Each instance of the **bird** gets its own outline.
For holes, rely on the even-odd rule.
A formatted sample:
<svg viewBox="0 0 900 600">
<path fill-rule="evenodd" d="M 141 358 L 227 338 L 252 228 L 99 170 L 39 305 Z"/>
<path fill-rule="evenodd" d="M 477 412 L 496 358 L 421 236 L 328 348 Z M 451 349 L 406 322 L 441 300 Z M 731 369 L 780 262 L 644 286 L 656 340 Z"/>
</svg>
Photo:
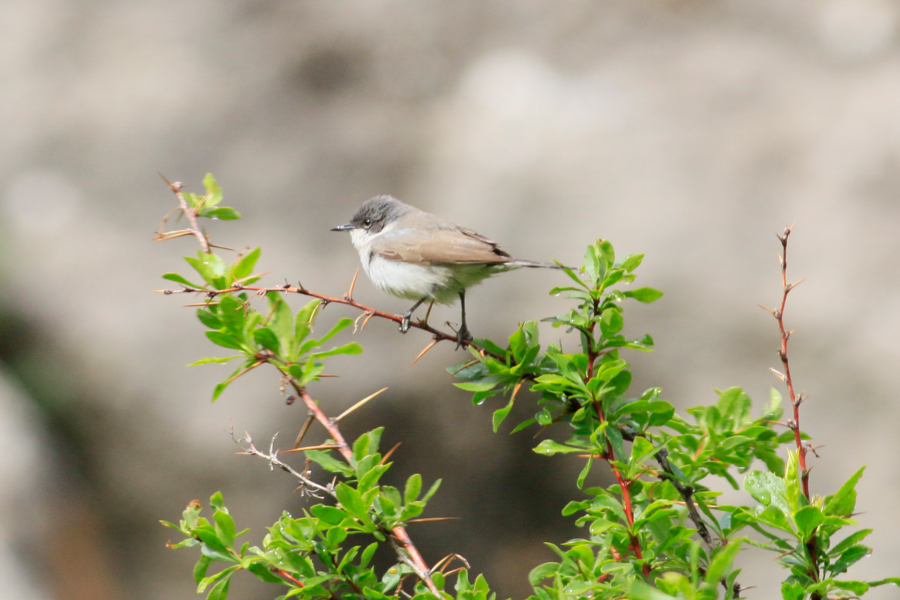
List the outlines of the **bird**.
<svg viewBox="0 0 900 600">
<path fill-rule="evenodd" d="M 413 306 L 401 316 L 400 331 L 406 334 L 413 311 L 429 299 L 439 304 L 452 304 L 458 297 L 461 307 L 461 323 L 456 335 L 459 343 L 473 340 L 466 323 L 465 304 L 466 290 L 494 274 L 524 267 L 559 269 L 568 268 L 561 265 L 513 258 L 495 242 L 476 232 L 460 226 L 445 218 L 420 210 L 389 195 L 379 195 L 364 201 L 348 223 L 334 227 L 331 231 L 349 231 L 352 244 L 358 252 L 363 270 L 376 288 L 393 295 L 414 301 Z"/>
</svg>

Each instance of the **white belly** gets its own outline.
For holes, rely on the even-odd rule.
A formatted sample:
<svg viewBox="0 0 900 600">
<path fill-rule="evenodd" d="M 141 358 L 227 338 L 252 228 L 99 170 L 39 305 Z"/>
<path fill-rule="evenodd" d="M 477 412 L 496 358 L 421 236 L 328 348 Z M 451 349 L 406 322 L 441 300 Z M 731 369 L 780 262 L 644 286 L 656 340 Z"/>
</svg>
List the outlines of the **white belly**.
<svg viewBox="0 0 900 600">
<path fill-rule="evenodd" d="M 460 292 L 497 272 L 507 270 L 504 266 L 468 265 L 426 265 L 388 260 L 378 256 L 373 256 L 370 261 L 366 256 L 361 256 L 364 271 L 376 287 L 393 295 L 413 300 L 432 297 L 438 304 L 448 304 L 457 300 Z"/>
</svg>

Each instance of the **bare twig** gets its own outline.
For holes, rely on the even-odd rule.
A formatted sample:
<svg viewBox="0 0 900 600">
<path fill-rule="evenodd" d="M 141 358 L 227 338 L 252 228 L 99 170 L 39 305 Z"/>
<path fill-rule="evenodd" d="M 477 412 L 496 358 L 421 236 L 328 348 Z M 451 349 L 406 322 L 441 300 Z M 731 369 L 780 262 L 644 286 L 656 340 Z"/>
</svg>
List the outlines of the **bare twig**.
<svg viewBox="0 0 900 600">
<path fill-rule="evenodd" d="M 160 177 L 165 181 L 176 196 L 179 202 L 181 212 L 188 220 L 190 224 L 190 228 L 182 232 L 174 232 L 184 236 L 188 233 L 195 236 L 200 244 L 204 253 L 210 253 L 210 245 L 206 235 L 198 225 L 196 215 L 196 209 L 189 208 L 181 190 L 185 186 L 180 182 L 171 182 L 159 172 Z M 168 234 L 160 234 L 156 240 L 161 241 L 175 236 Z M 166 216 L 166 220 L 172 213 Z M 166 222 L 164 218 L 163 224 Z"/>
<path fill-rule="evenodd" d="M 804 399 L 803 394 L 796 395 L 790 368 L 788 353 L 788 341 L 793 332 L 786 330 L 784 323 L 784 313 L 789 292 L 804 280 L 793 283 L 787 283 L 787 254 L 788 240 L 794 225 L 785 228 L 783 233 L 779 238 L 783 250 L 779 258 L 781 268 L 782 290 L 782 296 L 779 308 L 771 312 L 777 321 L 781 335 L 781 343 L 778 353 L 783 365 L 783 373 L 776 373 L 785 384 L 790 398 L 793 414 L 793 418 L 789 425 L 793 432 L 798 455 L 798 464 L 803 494 L 809 501 L 810 497 L 809 484 L 809 471 L 806 460 L 807 450 L 801 436 L 799 407 Z"/>
<path fill-rule="evenodd" d="M 278 459 L 277 452 L 270 447 L 269 453 L 264 452 L 256 448 L 249 434 L 245 432 L 245 436 L 236 442 L 242 445 L 243 450 L 242 453 L 263 458 L 269 463 L 272 468 L 276 467 L 290 474 L 301 482 L 307 493 L 312 493 L 308 490 L 313 490 L 337 498 L 332 485 L 325 486 L 314 481 L 292 467 Z M 274 436 L 272 441 L 274 445 Z"/>
<path fill-rule="evenodd" d="M 809 478 L 810 470 L 807 465 L 808 444 L 803 443 L 800 422 L 800 406 L 805 398 L 804 394 L 796 394 L 790 367 L 788 352 L 788 342 L 794 330 L 787 330 L 784 323 L 784 315 L 788 293 L 805 280 L 789 283 L 787 279 L 787 255 L 788 241 L 794 225 L 785 228 L 782 235 L 778 236 L 782 246 L 782 252 L 779 256 L 781 271 L 782 293 L 780 307 L 771 312 L 778 324 L 781 339 L 778 354 L 783 366 L 783 372 L 774 372 L 784 382 L 788 392 L 793 414 L 787 425 L 793 433 L 797 452 L 799 476 L 803 495 L 810 501 Z M 806 541 L 805 546 L 813 565 L 808 569 L 808 573 L 813 581 L 820 581 L 819 566 L 819 549 L 816 535 L 812 535 Z M 813 594 L 813 600 L 821 597 Z"/>
</svg>

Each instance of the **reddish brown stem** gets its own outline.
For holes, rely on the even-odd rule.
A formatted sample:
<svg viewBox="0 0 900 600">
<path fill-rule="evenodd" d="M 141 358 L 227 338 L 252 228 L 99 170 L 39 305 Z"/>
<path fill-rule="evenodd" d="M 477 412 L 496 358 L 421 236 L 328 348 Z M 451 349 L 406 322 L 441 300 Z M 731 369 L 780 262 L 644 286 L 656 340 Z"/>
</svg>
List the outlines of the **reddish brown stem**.
<svg viewBox="0 0 900 600">
<path fill-rule="evenodd" d="M 634 519 L 629 487 L 618 467 L 613 463 L 616 459 L 613 448 L 608 436 L 606 436 L 606 450 L 603 457 L 609 465 L 621 489 L 626 518 L 628 522 L 630 531 L 633 527 Z M 588 363 L 585 384 L 593 377 L 595 360 L 601 355 L 594 350 L 593 338 L 596 322 L 592 320 L 588 332 Z M 643 560 L 639 538 L 631 531 L 629 535 L 630 539 L 629 549 L 634 553 L 636 559 Z M 605 423 L 605 416 L 603 412 L 601 402 L 595 398 L 592 402 L 600 424 Z M 650 565 L 645 563 L 642 568 L 642 572 L 645 577 L 650 577 Z M 599 301 L 594 300 L 594 314 L 599 310 Z"/>
<path fill-rule="evenodd" d="M 327 303 L 331 302 L 349 305 L 380 317 L 401 323 L 402 317 L 373 310 L 352 300 L 352 292 L 356 279 L 355 275 L 348 295 L 343 298 L 335 298 L 309 292 L 302 288 L 295 288 L 289 285 L 278 288 L 245 287 L 241 286 L 225 290 L 212 291 L 186 288 L 181 292 L 201 292 L 212 298 L 220 294 L 245 290 L 256 291 L 261 294 L 271 291 L 284 292 L 293 292 L 320 299 Z M 435 595 L 440 596 L 440 592 L 432 580 L 429 568 L 413 543 L 405 529 L 398 526 L 391 531 L 408 556 L 408 563 L 401 554 L 401 559 L 412 567 L 418 576 Z M 336 422 L 325 415 L 304 389 L 291 380 L 291 384 L 319 423 L 325 428 L 335 441 L 341 454 L 349 463 L 352 459 L 352 451 L 340 432 Z M 178 182 L 171 182 L 160 174 L 179 200 L 180 209 L 190 222 L 190 232 L 198 239 L 204 252 L 210 253 L 209 242 L 197 223 L 196 211 L 188 207 L 186 200 L 181 192 L 182 184 Z M 428 331 L 434 335 L 436 340 L 449 340 L 461 345 L 473 346 L 482 353 L 486 352 L 467 340 L 462 340 L 439 331 L 424 323 L 410 323 L 410 325 Z M 302 587 L 300 582 L 282 570 L 273 571 Z M 167 290 L 163 293 L 169 294 L 173 291 Z"/>
<path fill-rule="evenodd" d="M 283 578 L 297 586 L 302 588 L 304 585 L 301 581 L 292 576 L 291 574 L 284 570 L 276 567 L 270 567 L 270 571 L 275 574 Z"/>
<path fill-rule="evenodd" d="M 334 420 L 327 417 L 318 405 L 304 389 L 292 381 L 291 383 L 295 390 L 309 410 L 320 424 L 326 429 L 338 446 L 338 450 L 349 463 L 353 457 L 353 453 Z M 440 596 L 440 592 L 430 577 L 430 570 L 406 531 L 403 527 L 398 526 L 392 530 L 392 534 L 399 544 L 408 555 L 412 564 L 417 570 L 417 574 L 434 594 Z"/>
<path fill-rule="evenodd" d="M 802 492 L 808 502 L 811 497 L 809 487 L 809 470 L 807 464 L 807 448 L 802 439 L 800 423 L 800 406 L 803 399 L 802 394 L 796 395 L 791 373 L 788 352 L 788 341 L 792 332 L 785 328 L 784 321 L 784 315 L 788 294 L 798 283 L 787 283 L 787 254 L 788 242 L 793 226 L 785 228 L 783 235 L 778 237 L 783 247 L 780 257 L 781 266 L 782 294 L 780 307 L 772 312 L 778 323 L 781 339 L 779 354 L 783 368 L 783 377 L 792 407 L 793 417 L 789 424 L 793 432 L 798 456 L 798 468 Z M 818 546 L 815 533 L 806 541 L 805 546 L 813 566 L 809 568 L 809 574 L 814 582 L 819 580 L 817 565 L 818 561 Z"/>
<path fill-rule="evenodd" d="M 785 228 L 783 236 L 779 236 L 783 250 L 781 257 L 781 275 L 783 292 L 779 308 L 774 313 L 781 335 L 781 343 L 779 351 L 779 356 L 782 362 L 784 380 L 792 407 L 793 417 L 791 425 L 794 435 L 798 456 L 798 462 L 802 491 L 807 500 L 811 498 L 809 488 L 809 472 L 806 459 L 807 455 L 807 450 L 802 440 L 800 422 L 800 406 L 803 398 L 796 395 L 792 378 L 788 353 L 788 341 L 792 332 L 786 330 L 784 322 L 784 315 L 788 294 L 795 285 L 787 283 L 787 255 L 788 239 L 793 226 Z"/>
<path fill-rule="evenodd" d="M 293 293 L 321 300 L 327 304 L 331 303 L 340 304 L 356 308 L 370 315 L 399 323 L 403 322 L 401 316 L 379 311 L 362 304 L 349 297 L 338 298 L 313 292 L 301 287 L 286 285 L 276 287 L 240 286 L 219 290 L 210 290 L 190 288 L 185 287 L 181 290 L 158 290 L 165 294 L 184 293 L 201 293 L 211 298 L 224 294 L 245 291 L 255 292 L 261 295 L 269 292 L 286 293 Z M 507 357 L 490 351 L 481 347 L 470 340 L 460 338 L 437 329 L 425 322 L 414 322 L 410 321 L 409 326 L 431 333 L 436 341 L 450 341 L 462 346 L 471 347 L 483 355 L 489 355 L 504 362 Z"/>
</svg>

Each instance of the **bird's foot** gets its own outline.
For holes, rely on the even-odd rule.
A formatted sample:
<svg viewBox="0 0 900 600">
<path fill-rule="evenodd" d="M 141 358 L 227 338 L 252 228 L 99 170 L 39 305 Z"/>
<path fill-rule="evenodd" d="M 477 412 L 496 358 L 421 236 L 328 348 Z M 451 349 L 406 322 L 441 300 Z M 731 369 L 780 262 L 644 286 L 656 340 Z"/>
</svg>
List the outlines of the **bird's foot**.
<svg viewBox="0 0 900 600">
<path fill-rule="evenodd" d="M 470 342 L 474 339 L 471 333 L 466 326 L 464 322 L 457 332 L 457 344 L 456 349 L 458 349 L 465 345 L 468 342 Z"/>
<path fill-rule="evenodd" d="M 407 313 L 408 314 L 401 315 L 401 320 L 399 328 L 399 331 L 404 334 L 408 332 L 410 325 L 410 320 L 411 314 Z"/>
</svg>

